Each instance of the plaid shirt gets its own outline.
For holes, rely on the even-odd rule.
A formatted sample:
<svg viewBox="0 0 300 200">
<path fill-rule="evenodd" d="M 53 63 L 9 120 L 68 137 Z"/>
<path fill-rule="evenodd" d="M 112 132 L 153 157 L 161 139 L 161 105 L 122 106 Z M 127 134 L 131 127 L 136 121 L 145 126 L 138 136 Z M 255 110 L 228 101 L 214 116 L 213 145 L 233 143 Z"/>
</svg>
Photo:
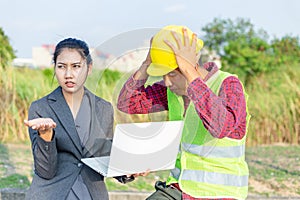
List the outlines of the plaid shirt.
<svg viewBox="0 0 300 200">
<path fill-rule="evenodd" d="M 183 96 L 185 110 L 186 110 L 190 102 L 194 103 L 197 112 L 205 127 L 213 137 L 222 138 L 227 137 L 237 139 L 241 139 L 244 137 L 246 130 L 246 106 L 243 88 L 238 78 L 234 76 L 227 77 L 223 82 L 219 91 L 219 95 L 215 95 L 205 83 L 212 75 L 218 71 L 216 64 L 212 62 L 204 63 L 204 68 L 209 72 L 203 81 L 201 78 L 194 79 L 188 86 L 187 91 L 188 96 Z M 144 114 L 168 110 L 167 89 L 163 81 L 157 82 L 150 86 L 143 87 L 147 80 L 134 80 L 132 75 L 124 85 L 120 93 L 118 101 L 118 109 L 126 113 L 133 114 Z M 183 199 L 196 199 L 184 193 L 183 194 Z"/>
</svg>

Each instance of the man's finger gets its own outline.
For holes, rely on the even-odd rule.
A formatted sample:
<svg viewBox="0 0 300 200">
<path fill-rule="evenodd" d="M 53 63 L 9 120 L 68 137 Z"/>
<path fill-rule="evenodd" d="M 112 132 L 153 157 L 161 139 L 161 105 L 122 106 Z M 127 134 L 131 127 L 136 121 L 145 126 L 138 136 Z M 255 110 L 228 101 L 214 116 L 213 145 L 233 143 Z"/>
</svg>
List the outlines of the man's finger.
<svg viewBox="0 0 300 200">
<path fill-rule="evenodd" d="M 178 35 L 175 31 L 171 31 L 172 34 L 174 39 L 175 39 L 176 43 L 177 43 L 178 49 L 181 49 L 183 45 L 182 44 L 181 40 L 178 36 Z"/>
<path fill-rule="evenodd" d="M 165 43 L 171 48 L 174 53 L 178 52 L 177 51 L 176 47 L 169 41 L 168 40 L 164 40 Z"/>
<path fill-rule="evenodd" d="M 184 46 L 190 46 L 189 37 L 187 33 L 187 30 L 184 28 L 182 28 L 183 35 L 184 39 Z"/>
<path fill-rule="evenodd" d="M 196 51 L 197 39 L 197 35 L 194 33 L 193 32 L 192 39 L 192 44 L 191 45 L 192 49 L 195 49 Z"/>
</svg>

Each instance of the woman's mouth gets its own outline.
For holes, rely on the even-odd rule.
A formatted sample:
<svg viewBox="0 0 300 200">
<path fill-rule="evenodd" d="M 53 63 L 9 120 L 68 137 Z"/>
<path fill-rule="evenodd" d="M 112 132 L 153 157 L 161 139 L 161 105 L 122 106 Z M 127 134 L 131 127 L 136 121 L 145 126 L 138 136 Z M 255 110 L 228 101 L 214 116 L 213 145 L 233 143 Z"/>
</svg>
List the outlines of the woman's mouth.
<svg viewBox="0 0 300 200">
<path fill-rule="evenodd" d="M 65 85 L 69 88 L 73 88 L 75 85 L 75 83 L 70 81 L 66 81 L 68 82 L 65 82 Z"/>
</svg>

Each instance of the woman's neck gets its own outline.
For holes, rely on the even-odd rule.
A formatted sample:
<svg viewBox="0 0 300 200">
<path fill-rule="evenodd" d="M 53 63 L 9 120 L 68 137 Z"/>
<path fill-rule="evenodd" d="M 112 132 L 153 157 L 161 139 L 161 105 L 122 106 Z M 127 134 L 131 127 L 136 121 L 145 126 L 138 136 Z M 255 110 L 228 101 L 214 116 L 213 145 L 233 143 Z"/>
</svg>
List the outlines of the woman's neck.
<svg viewBox="0 0 300 200">
<path fill-rule="evenodd" d="M 84 88 L 83 88 L 75 93 L 70 93 L 63 91 L 62 90 L 65 99 L 72 113 L 74 119 L 75 119 L 79 110 L 84 93 Z"/>
</svg>

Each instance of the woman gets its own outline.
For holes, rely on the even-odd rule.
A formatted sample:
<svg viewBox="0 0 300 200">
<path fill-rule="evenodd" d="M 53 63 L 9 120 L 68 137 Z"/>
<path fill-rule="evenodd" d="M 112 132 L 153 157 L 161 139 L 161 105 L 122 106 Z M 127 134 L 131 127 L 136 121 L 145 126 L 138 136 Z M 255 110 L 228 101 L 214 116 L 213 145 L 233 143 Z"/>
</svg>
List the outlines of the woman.
<svg viewBox="0 0 300 200">
<path fill-rule="evenodd" d="M 26 199 L 60 200 L 63 199 L 71 200 L 76 199 L 108 199 L 108 195 L 103 176 L 97 173 L 87 166 L 81 163 L 81 159 L 87 157 L 106 156 L 110 154 L 113 126 L 113 109 L 110 103 L 96 96 L 84 87 L 87 76 L 92 72 L 92 61 L 87 44 L 79 39 L 68 38 L 58 43 L 54 53 L 55 75 L 60 86 L 48 95 L 32 103 L 30 107 L 28 120 L 25 120 L 25 125 L 29 127 L 29 132 L 32 145 L 32 149 L 34 161 L 34 174 L 31 186 L 26 195 Z M 126 176 L 116 177 L 119 181 L 124 183 L 133 179 Z"/>
</svg>

